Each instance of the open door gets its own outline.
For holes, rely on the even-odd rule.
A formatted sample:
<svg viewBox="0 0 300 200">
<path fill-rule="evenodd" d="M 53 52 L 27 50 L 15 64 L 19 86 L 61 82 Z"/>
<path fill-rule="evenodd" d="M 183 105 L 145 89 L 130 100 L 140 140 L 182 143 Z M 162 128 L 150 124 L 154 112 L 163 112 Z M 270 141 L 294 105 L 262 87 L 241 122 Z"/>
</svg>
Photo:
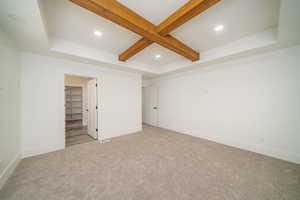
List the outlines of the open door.
<svg viewBox="0 0 300 200">
<path fill-rule="evenodd" d="M 98 98 L 97 91 L 97 79 L 92 79 L 94 80 L 90 80 L 87 85 L 88 99 L 88 134 L 95 139 L 98 139 L 98 111 L 97 96 Z"/>
<path fill-rule="evenodd" d="M 148 124 L 154 126 L 158 126 L 158 91 L 157 87 L 153 86 L 147 86 L 149 87 L 144 87 L 142 93 L 143 91 L 143 123 Z"/>
</svg>

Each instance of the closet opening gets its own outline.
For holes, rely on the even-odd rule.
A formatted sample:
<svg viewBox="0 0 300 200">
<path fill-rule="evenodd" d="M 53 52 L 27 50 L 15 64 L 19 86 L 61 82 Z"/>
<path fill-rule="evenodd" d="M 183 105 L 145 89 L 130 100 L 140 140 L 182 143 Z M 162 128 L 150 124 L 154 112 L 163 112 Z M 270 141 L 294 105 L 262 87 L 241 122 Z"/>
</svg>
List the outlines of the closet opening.
<svg viewBox="0 0 300 200">
<path fill-rule="evenodd" d="M 91 142 L 98 140 L 98 89 L 97 78 L 79 76 L 71 75 L 65 75 L 65 139 L 66 147 L 68 147 L 79 144 Z"/>
</svg>

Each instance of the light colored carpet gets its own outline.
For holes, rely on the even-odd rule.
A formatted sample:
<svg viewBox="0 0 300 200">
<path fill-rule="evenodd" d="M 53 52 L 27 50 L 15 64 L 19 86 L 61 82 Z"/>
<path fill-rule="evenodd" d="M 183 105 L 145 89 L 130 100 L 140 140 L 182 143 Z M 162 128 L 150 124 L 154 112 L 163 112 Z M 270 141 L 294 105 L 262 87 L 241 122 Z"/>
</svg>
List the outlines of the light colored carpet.
<svg viewBox="0 0 300 200">
<path fill-rule="evenodd" d="M 111 142 L 102 144 L 95 142 L 77 145 L 71 147 L 64 150 L 24 159 L 20 164 L 0 193 L 0 200 L 97 200 L 188 200 L 300 200 L 300 166 L 295 164 L 226 146 L 201 139 L 152 127 L 145 127 L 143 132 L 115 138 Z"/>
</svg>

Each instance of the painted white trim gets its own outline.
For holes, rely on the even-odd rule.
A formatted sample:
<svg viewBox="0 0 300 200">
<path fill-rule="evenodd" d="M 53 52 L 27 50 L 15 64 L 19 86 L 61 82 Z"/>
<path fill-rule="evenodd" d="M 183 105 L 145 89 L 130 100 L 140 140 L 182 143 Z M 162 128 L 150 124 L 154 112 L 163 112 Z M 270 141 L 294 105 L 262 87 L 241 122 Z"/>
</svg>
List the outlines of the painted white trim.
<svg viewBox="0 0 300 200">
<path fill-rule="evenodd" d="M 41 147 L 29 149 L 23 151 L 22 154 L 22 158 L 26 158 L 29 157 L 43 154 L 52 152 L 65 149 L 65 146 L 63 145 L 52 145 L 45 147 Z"/>
<path fill-rule="evenodd" d="M 268 156 L 287 161 L 295 163 L 300 164 L 300 156 L 293 152 L 289 152 L 278 148 L 276 148 L 269 146 L 260 144 L 246 143 L 242 141 L 233 140 L 233 139 L 227 137 L 221 138 L 210 138 L 209 136 L 205 136 L 202 138 L 209 140 L 219 143 L 238 148 L 243 150 L 247 150 L 253 152 Z"/>
<path fill-rule="evenodd" d="M 120 133 L 115 135 L 112 137 L 104 137 L 100 132 L 98 140 L 100 141 L 107 140 L 113 140 L 111 139 L 116 138 L 118 137 L 130 135 L 136 133 L 142 132 L 143 131 L 141 127 L 140 129 L 136 130 L 127 131 L 121 134 Z"/>
<path fill-rule="evenodd" d="M 10 162 L 3 171 L 0 176 L 0 191 L 1 189 L 5 184 L 16 168 L 20 162 L 22 158 L 21 157 L 20 153 L 18 153 L 15 157 L 15 158 L 10 161 Z"/>
<path fill-rule="evenodd" d="M 226 145 L 248 151 L 253 152 L 267 156 L 268 156 L 279 159 L 298 164 L 300 164 L 300 155 L 294 152 L 291 152 L 277 148 L 272 147 L 270 146 L 259 144 L 247 143 L 227 137 L 213 137 L 206 135 L 202 135 L 200 136 L 174 130 L 167 128 L 161 127 L 159 127 L 164 129 L 173 131 L 184 134 L 199 138 L 208 140 L 214 142 Z"/>
</svg>

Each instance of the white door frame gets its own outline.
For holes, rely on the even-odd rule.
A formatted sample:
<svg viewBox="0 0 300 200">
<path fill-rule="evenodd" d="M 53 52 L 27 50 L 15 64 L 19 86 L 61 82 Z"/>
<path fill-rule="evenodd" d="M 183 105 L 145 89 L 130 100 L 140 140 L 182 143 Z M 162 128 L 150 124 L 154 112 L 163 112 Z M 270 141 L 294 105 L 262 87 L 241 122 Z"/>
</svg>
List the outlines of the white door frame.
<svg viewBox="0 0 300 200">
<path fill-rule="evenodd" d="M 98 103 L 98 83 L 97 78 L 94 78 L 88 82 L 87 85 L 88 97 L 87 95 L 88 103 L 88 134 L 95 139 L 99 140 L 99 135 L 98 118 L 98 112 L 99 108 Z M 89 82 L 90 82 L 93 81 L 91 84 L 94 86 L 95 86 L 95 94 L 96 92 L 94 99 L 95 97 L 94 101 L 95 105 L 93 105 L 93 107 L 95 114 L 95 119 L 92 119 L 90 118 L 92 110 L 90 106 L 90 100 L 89 90 L 90 90 L 89 86 Z M 95 128 L 95 132 L 91 133 L 90 127 L 89 127 L 91 123 L 91 120 L 94 121 L 95 124 L 93 125 L 96 127 L 92 127 L 93 131 Z"/>
<path fill-rule="evenodd" d="M 154 86 L 147 86 L 142 88 L 143 89 L 142 93 L 143 95 L 142 99 L 143 105 L 143 123 L 154 126 L 159 126 L 159 121 L 158 116 L 159 118 L 158 111 L 159 113 L 158 96 L 158 87 Z"/>
<path fill-rule="evenodd" d="M 64 80 L 65 81 L 65 76 L 77 76 L 87 78 L 95 79 L 97 80 L 97 84 L 99 85 L 98 80 L 98 78 L 92 76 L 79 74 L 64 73 Z M 71 86 L 79 87 L 83 87 L 83 85 L 81 84 L 70 84 L 66 85 L 65 82 L 64 82 L 63 85 L 62 90 L 64 93 L 64 99 L 65 97 L 65 86 Z M 100 137 L 99 134 L 99 115 L 98 108 L 97 113 L 97 126 L 98 128 L 97 139 L 98 141 Z M 66 122 L 65 123 L 66 110 L 64 105 L 63 108 L 63 120 L 64 128 Z M 64 134 L 62 138 L 64 146 L 64 148 L 66 148 L 65 141 L 65 134 L 66 130 L 64 129 Z M 97 88 L 97 94 L 96 96 L 97 98 L 96 101 L 99 109 L 98 101 L 98 97 L 100 93 L 98 87 Z M 65 98 L 63 102 L 65 105 Z M 84 108 L 85 113 L 86 112 L 86 108 Z M 86 114 L 88 115 L 88 113 Z M 88 118 L 88 116 L 86 117 Z"/>
</svg>

